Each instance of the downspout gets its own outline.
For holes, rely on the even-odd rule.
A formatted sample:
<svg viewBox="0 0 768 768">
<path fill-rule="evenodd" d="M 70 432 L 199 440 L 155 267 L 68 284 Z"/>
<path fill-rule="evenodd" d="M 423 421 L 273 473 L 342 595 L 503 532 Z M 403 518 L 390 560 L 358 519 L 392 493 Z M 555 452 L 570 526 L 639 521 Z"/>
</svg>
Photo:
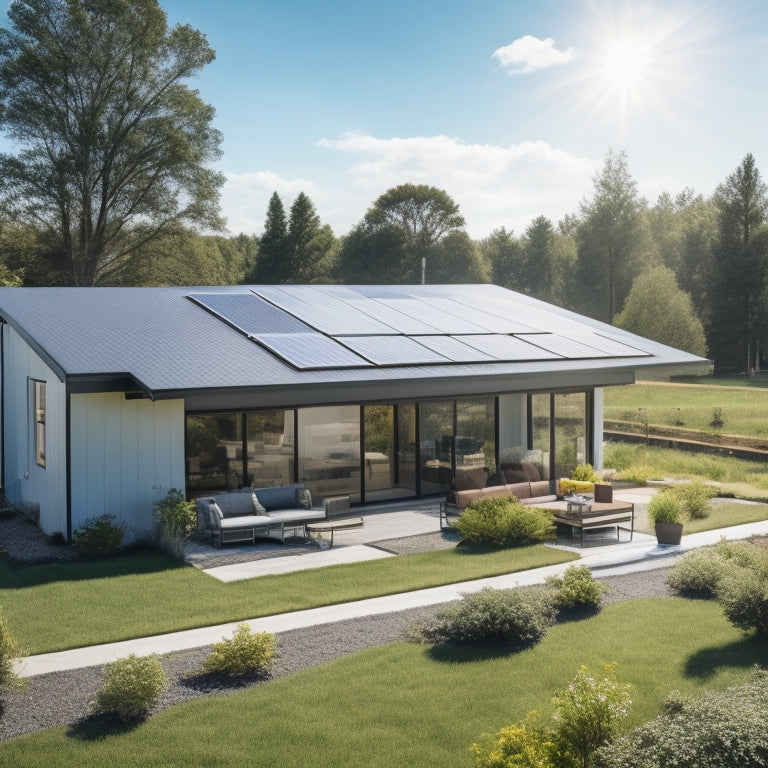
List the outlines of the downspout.
<svg viewBox="0 0 768 768">
<path fill-rule="evenodd" d="M 66 535 L 67 541 L 71 542 L 72 538 L 72 499 L 71 476 L 72 469 L 71 462 L 71 395 L 68 386 L 66 390 L 65 423 L 66 467 L 65 471 L 66 495 Z"/>
</svg>

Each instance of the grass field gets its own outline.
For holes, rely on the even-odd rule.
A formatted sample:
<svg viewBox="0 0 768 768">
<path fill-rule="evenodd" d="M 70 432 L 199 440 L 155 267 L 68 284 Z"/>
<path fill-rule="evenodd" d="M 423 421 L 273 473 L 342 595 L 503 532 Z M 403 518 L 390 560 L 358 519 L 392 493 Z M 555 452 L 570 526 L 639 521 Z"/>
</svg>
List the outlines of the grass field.
<svg viewBox="0 0 768 768">
<path fill-rule="evenodd" d="M 576 559 L 572 554 L 540 545 L 502 550 L 486 550 L 457 547 L 453 549 L 263 577 L 226 584 L 193 568 L 154 552 L 140 552 L 100 561 L 72 562 L 14 568 L 0 561 L 0 602 L 12 633 L 29 655 L 265 616 L 515 572 Z"/>
<path fill-rule="evenodd" d="M 671 598 L 633 601 L 609 606 L 594 618 L 555 626 L 538 646 L 516 654 L 494 646 L 461 652 L 433 652 L 422 646 L 399 643 L 368 650 L 301 673 L 226 696 L 203 699 L 165 711 L 134 727 L 115 728 L 112 733 L 90 736 L 87 728 L 57 729 L 10 740 L 0 746 L 0 764 L 28 768 L 119 768 L 142 765 L 169 768 L 185 766 L 327 768 L 471 767 L 470 744 L 521 718 L 532 708 L 547 713 L 552 693 L 567 684 L 582 663 L 595 670 L 605 663 L 617 661 L 620 681 L 633 684 L 630 727 L 653 717 L 670 690 L 695 695 L 745 680 L 753 664 L 768 665 L 768 646 L 732 628 L 715 603 Z"/>
<path fill-rule="evenodd" d="M 768 388 L 723 386 L 719 384 L 697 385 L 640 383 L 621 387 L 607 387 L 604 391 L 604 420 L 611 422 L 623 422 L 632 423 L 644 429 L 646 417 L 649 425 L 697 430 L 705 434 L 718 435 L 741 435 L 757 438 L 768 438 Z M 722 422 L 722 426 L 712 426 L 717 416 Z"/>
</svg>

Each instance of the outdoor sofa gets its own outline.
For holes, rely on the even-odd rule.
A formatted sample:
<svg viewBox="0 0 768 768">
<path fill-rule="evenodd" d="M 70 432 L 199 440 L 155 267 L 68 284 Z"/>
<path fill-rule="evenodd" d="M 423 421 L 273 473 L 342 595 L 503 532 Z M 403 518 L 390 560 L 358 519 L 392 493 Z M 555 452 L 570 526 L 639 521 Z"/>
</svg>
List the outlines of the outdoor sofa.
<svg viewBox="0 0 768 768">
<path fill-rule="evenodd" d="M 464 509 L 472 502 L 487 498 L 494 498 L 513 497 L 525 505 L 543 504 L 557 500 L 556 494 L 551 493 L 550 481 L 545 480 L 530 482 L 524 482 L 457 491 L 441 505 L 440 528 L 448 528 L 452 527 L 450 520 L 458 517 Z"/>
<path fill-rule="evenodd" d="M 325 519 L 328 507 L 313 509 L 310 490 L 301 483 L 267 488 L 245 488 L 238 490 L 218 492 L 214 495 L 207 495 L 196 499 L 198 530 L 202 533 L 210 532 L 212 543 L 218 547 L 227 542 L 244 541 L 254 542 L 256 538 L 274 538 L 284 542 L 286 536 L 306 535 L 305 525 L 310 522 Z"/>
</svg>

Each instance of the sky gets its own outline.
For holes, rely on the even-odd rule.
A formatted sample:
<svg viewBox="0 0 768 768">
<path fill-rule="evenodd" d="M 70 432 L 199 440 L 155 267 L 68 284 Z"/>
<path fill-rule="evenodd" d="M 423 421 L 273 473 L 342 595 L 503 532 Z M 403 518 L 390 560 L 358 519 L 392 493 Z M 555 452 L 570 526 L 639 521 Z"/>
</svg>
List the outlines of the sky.
<svg viewBox="0 0 768 768">
<path fill-rule="evenodd" d="M 387 0 L 159 0 L 172 24 L 187 23 L 205 33 L 218 58 L 190 83 L 216 111 L 215 126 L 223 133 L 223 157 L 216 165 L 226 176 L 221 205 L 231 233 L 261 234 L 269 196 L 277 190 L 287 210 L 300 190 L 311 198 L 320 217 L 339 236 L 348 233 L 383 191 L 405 182 L 443 188 L 458 204 L 470 236 L 480 239 L 502 226 L 520 235 L 541 214 L 556 223 L 593 195 L 593 179 L 610 151 L 624 151 L 640 194 L 652 204 L 665 190 L 673 196 L 687 187 L 708 197 L 751 151 L 764 178 L 768 178 L 768 0 L 632 0 Z"/>
</svg>

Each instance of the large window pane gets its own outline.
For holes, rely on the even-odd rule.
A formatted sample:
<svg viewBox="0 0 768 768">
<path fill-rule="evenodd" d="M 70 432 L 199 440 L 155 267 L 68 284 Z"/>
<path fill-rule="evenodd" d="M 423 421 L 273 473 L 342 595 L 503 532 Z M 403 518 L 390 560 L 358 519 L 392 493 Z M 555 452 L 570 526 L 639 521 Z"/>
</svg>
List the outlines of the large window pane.
<svg viewBox="0 0 768 768">
<path fill-rule="evenodd" d="M 364 461 L 366 501 L 370 501 L 376 498 L 389 498 L 395 483 L 394 411 L 394 405 L 373 405 L 363 407 L 364 434 L 365 438 Z"/>
<path fill-rule="evenodd" d="M 530 399 L 532 432 L 531 449 L 524 458 L 537 467 L 543 479 L 550 479 L 550 454 L 551 450 L 550 441 L 550 431 L 551 415 L 550 411 L 551 395 L 547 394 L 533 394 Z"/>
<path fill-rule="evenodd" d="M 243 456 L 242 415 L 238 413 L 187 415 L 186 427 L 187 490 L 190 495 L 219 490 L 239 488 L 243 486 L 242 468 Z"/>
<path fill-rule="evenodd" d="M 469 400 L 460 400 L 456 402 L 456 424 L 457 432 L 455 440 L 456 464 L 455 486 L 457 490 L 485 487 L 488 477 L 488 471 L 495 472 L 495 398 L 478 398 Z"/>
<path fill-rule="evenodd" d="M 259 488 L 292 484 L 294 477 L 294 411 L 282 411 L 251 412 L 246 415 L 247 433 L 247 472 L 249 483 L 252 487 Z"/>
<path fill-rule="evenodd" d="M 587 423 L 586 394 L 581 392 L 564 395 L 555 395 L 555 468 L 557 477 L 568 477 L 576 466 L 587 462 Z"/>
<path fill-rule="evenodd" d="M 421 402 L 419 409 L 420 437 L 419 437 L 421 464 L 421 491 L 423 495 L 446 493 L 450 490 L 452 482 L 453 409 L 452 401 Z"/>
<path fill-rule="evenodd" d="M 352 501 L 360 501 L 360 406 L 343 405 L 318 408 L 306 408 L 298 411 L 298 476 L 311 490 L 314 499 L 319 500 L 325 497 L 342 494 L 351 496 Z"/>
<path fill-rule="evenodd" d="M 405 491 L 404 495 L 416 495 L 416 408 L 415 403 L 401 403 L 396 407 L 397 419 L 398 463 L 396 469 L 396 484 Z"/>
</svg>

